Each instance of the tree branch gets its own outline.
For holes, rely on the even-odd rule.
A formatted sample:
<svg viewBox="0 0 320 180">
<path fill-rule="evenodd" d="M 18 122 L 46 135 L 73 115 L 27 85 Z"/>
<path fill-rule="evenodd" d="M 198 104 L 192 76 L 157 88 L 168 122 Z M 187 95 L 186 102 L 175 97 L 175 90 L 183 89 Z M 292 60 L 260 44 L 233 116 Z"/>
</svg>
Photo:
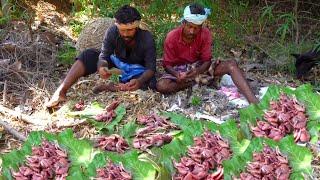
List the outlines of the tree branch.
<svg viewBox="0 0 320 180">
<path fill-rule="evenodd" d="M 0 106 L 0 113 L 2 113 L 18 119 L 23 121 L 34 125 L 43 126 L 47 125 L 47 123 L 42 120 L 36 119 L 35 119 L 32 117 L 16 111 L 12 110 L 1 105 Z"/>
<path fill-rule="evenodd" d="M 26 137 L 15 129 L 8 123 L 2 120 L 0 120 L 0 125 L 4 127 L 5 130 L 11 134 L 16 138 L 21 141 L 26 141 Z"/>
</svg>

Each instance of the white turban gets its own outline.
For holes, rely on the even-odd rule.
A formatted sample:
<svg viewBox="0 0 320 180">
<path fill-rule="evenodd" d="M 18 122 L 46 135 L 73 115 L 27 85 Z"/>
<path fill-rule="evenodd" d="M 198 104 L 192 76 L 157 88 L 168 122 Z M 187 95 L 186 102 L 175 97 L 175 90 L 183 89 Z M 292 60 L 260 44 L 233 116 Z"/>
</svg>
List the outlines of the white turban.
<svg viewBox="0 0 320 180">
<path fill-rule="evenodd" d="M 211 10 L 207 8 L 204 8 L 205 12 L 205 14 L 204 15 L 198 14 L 192 14 L 190 8 L 190 6 L 188 6 L 184 9 L 183 18 L 182 17 L 181 21 L 183 20 L 187 20 L 185 21 L 190 22 L 197 25 L 201 25 L 207 18 L 209 14 L 210 15 L 211 14 Z"/>
</svg>

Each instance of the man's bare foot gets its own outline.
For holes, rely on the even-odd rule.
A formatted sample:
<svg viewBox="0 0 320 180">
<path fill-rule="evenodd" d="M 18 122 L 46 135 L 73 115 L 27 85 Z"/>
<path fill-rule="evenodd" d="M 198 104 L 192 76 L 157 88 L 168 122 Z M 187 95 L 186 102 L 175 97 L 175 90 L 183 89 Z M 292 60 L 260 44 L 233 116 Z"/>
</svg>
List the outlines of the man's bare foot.
<svg viewBox="0 0 320 180">
<path fill-rule="evenodd" d="M 66 100 L 66 96 L 64 95 L 60 95 L 59 93 L 55 93 L 50 100 L 46 103 L 45 104 L 46 107 L 49 108 L 53 107 L 58 105 L 59 103 L 67 101 Z"/>
<path fill-rule="evenodd" d="M 93 93 L 95 94 L 99 94 L 100 92 L 107 91 L 115 92 L 119 90 L 119 88 L 113 83 L 103 83 L 105 84 L 100 84 L 94 87 L 93 89 Z"/>
</svg>

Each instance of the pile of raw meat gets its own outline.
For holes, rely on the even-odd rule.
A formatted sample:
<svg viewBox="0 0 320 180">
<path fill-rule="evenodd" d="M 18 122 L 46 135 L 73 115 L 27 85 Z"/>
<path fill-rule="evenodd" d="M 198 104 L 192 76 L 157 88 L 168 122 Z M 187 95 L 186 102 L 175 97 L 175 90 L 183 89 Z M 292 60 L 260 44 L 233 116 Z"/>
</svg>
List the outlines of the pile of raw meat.
<svg viewBox="0 0 320 180">
<path fill-rule="evenodd" d="M 150 147 L 153 146 L 157 146 L 157 147 L 161 146 L 166 143 L 170 143 L 171 142 L 173 137 L 172 136 L 168 134 L 171 130 L 176 129 L 178 129 L 176 125 L 173 124 L 166 119 L 155 114 L 152 115 L 139 117 L 137 121 L 138 123 L 145 126 L 144 128 L 137 129 L 136 136 L 133 141 L 133 146 L 138 149 L 145 150 Z"/>
<path fill-rule="evenodd" d="M 97 170 L 97 177 L 94 179 L 99 180 L 131 180 L 132 178 L 131 174 L 125 170 L 122 164 L 116 165 L 109 161 L 106 167 L 98 169 Z"/>
<path fill-rule="evenodd" d="M 288 180 L 291 172 L 290 168 L 288 164 L 288 161 L 286 157 L 282 156 L 279 150 L 274 150 L 269 147 L 265 146 L 262 153 L 254 153 L 253 156 L 253 162 L 250 162 L 247 166 L 247 172 L 241 173 L 240 176 L 241 180 L 245 180 L 252 179 L 250 180 L 271 179 L 284 180 Z"/>
<path fill-rule="evenodd" d="M 271 101 L 270 104 L 270 110 L 264 113 L 264 119 L 267 121 L 257 120 L 257 126 L 251 127 L 251 131 L 253 132 L 256 137 L 265 137 L 270 138 L 277 141 L 283 138 L 287 134 L 289 134 L 293 132 L 294 136 L 296 142 L 300 141 L 301 142 L 307 142 L 310 140 L 310 136 L 306 128 L 307 121 L 307 117 L 304 105 L 299 104 L 295 98 L 291 98 L 281 93 L 279 102 Z"/>
<path fill-rule="evenodd" d="M 81 111 L 84 110 L 85 106 L 85 105 L 83 100 L 80 100 L 79 102 L 74 105 L 73 110 L 77 111 Z"/>
<path fill-rule="evenodd" d="M 102 113 L 96 115 L 95 119 L 100 122 L 104 122 L 108 123 L 108 122 L 112 121 L 113 118 L 116 117 L 116 113 L 115 110 L 118 106 L 120 103 L 119 101 L 115 101 L 113 102 L 107 107 L 105 109 Z"/>
<path fill-rule="evenodd" d="M 194 145 L 188 149 L 188 156 L 182 157 L 179 163 L 174 161 L 174 167 L 178 170 L 173 179 L 176 180 L 194 179 L 203 180 L 210 180 L 214 179 L 216 180 L 223 179 L 223 172 L 222 161 L 231 158 L 231 152 L 228 143 L 222 139 L 221 135 L 214 134 L 208 131 L 205 131 L 202 137 L 198 137 L 194 138 Z M 215 169 L 216 167 L 216 170 L 213 174 L 208 171 Z"/>
<path fill-rule="evenodd" d="M 111 134 L 113 135 L 100 137 L 97 139 L 96 146 L 104 150 L 108 151 L 112 151 L 120 153 L 124 153 L 125 151 L 129 149 L 129 146 L 126 140 L 122 137 L 116 134 Z"/>
<path fill-rule="evenodd" d="M 58 147 L 58 146 L 47 141 L 43 141 L 40 147 L 32 147 L 32 155 L 26 158 L 26 164 L 20 167 L 18 172 L 13 172 L 13 177 L 18 180 L 26 180 L 33 179 L 31 180 L 42 179 L 48 179 L 65 180 L 68 174 L 68 170 L 70 165 L 70 163 L 67 157 L 67 153 Z"/>
</svg>

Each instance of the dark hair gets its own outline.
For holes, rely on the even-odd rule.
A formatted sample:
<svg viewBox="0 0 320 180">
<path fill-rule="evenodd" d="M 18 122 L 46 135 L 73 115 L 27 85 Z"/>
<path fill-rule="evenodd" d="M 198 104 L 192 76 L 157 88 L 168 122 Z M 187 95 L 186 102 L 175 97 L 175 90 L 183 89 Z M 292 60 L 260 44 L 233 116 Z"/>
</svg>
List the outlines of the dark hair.
<svg viewBox="0 0 320 180">
<path fill-rule="evenodd" d="M 194 3 L 190 5 L 190 10 L 191 14 L 198 14 L 205 15 L 205 11 L 203 6 L 199 4 L 195 3 Z"/>
<path fill-rule="evenodd" d="M 127 23 L 131 23 L 137 20 L 141 20 L 141 16 L 137 9 L 128 5 L 124 5 L 120 9 L 119 8 L 115 14 L 115 18 L 118 23 L 127 24 Z"/>
</svg>

